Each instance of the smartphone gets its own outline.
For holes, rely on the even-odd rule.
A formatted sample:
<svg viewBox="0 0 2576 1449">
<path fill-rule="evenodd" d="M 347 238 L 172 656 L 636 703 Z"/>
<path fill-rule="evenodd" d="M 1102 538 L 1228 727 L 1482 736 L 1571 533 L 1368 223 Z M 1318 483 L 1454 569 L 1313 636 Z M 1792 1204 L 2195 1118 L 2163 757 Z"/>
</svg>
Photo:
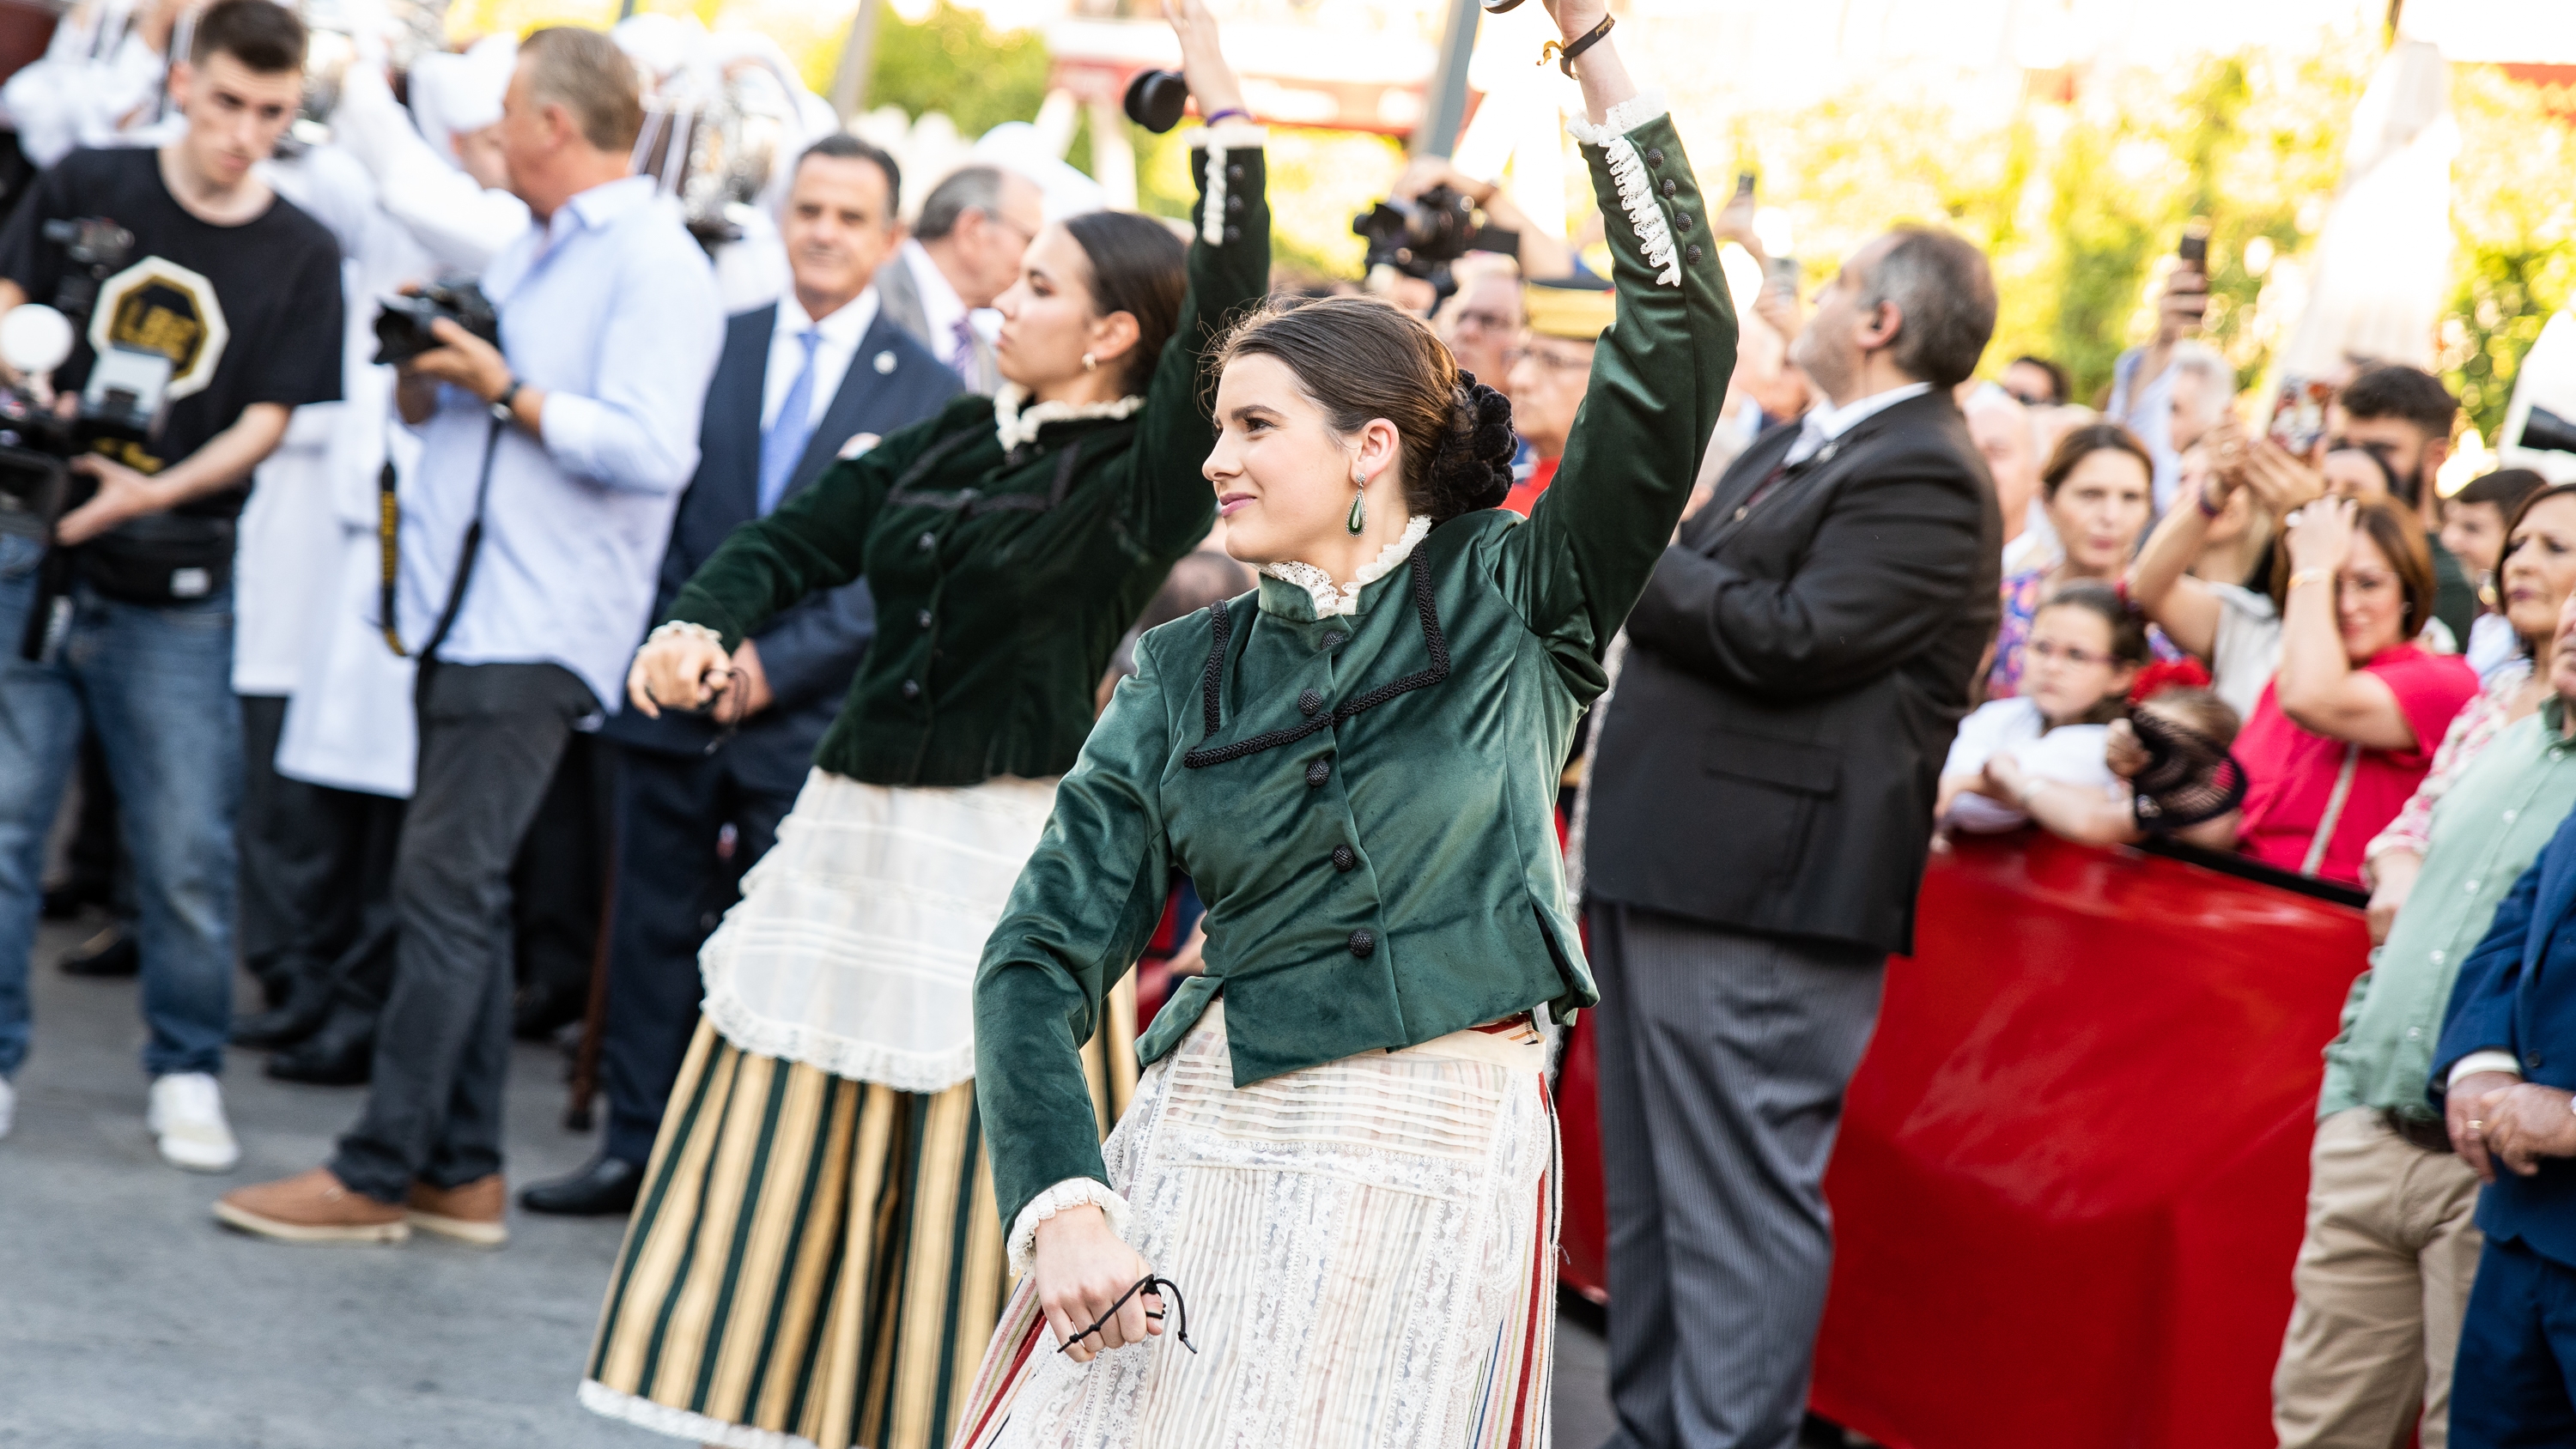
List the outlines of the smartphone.
<svg viewBox="0 0 2576 1449">
<path fill-rule="evenodd" d="M 2205 273 L 2207 269 L 2208 244 L 2211 228 L 2206 219 L 2194 219 L 2184 226 L 2177 251 L 2178 259 L 2185 265 Z"/>
<path fill-rule="evenodd" d="M 1749 199 L 1755 194 L 1757 175 L 1750 171 L 1739 171 L 1734 195 L 1737 200 Z"/>
<path fill-rule="evenodd" d="M 1765 271 L 1765 285 L 1783 288 L 1793 295 L 1797 295 L 1801 281 L 1801 266 L 1794 257 L 1772 257 L 1767 260 Z"/>
<path fill-rule="evenodd" d="M 2324 381 L 2284 376 L 2276 395 L 2267 433 L 2270 439 L 2295 456 L 2307 458 L 2323 437 L 2334 390 Z"/>
</svg>

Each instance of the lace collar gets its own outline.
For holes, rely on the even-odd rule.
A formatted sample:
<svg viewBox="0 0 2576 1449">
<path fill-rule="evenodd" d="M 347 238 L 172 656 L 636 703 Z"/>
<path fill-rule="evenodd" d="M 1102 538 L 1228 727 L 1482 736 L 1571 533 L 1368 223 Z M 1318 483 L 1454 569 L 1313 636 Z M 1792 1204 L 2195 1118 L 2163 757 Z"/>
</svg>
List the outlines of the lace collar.
<svg viewBox="0 0 2576 1449">
<path fill-rule="evenodd" d="M 1260 572 L 1305 590 L 1312 599 L 1317 618 L 1356 615 L 1362 588 L 1399 568 L 1432 527 L 1432 520 L 1426 516 L 1413 515 L 1398 540 L 1385 546 L 1374 560 L 1360 567 L 1352 584 L 1337 586 L 1328 573 L 1315 565 L 1294 561 L 1264 564 Z"/>
<path fill-rule="evenodd" d="M 1041 429 L 1049 423 L 1100 419 L 1117 420 L 1131 416 L 1143 406 L 1146 398 L 1134 394 L 1106 403 L 1073 404 L 1062 402 L 1045 402 L 1023 407 L 1031 393 L 1021 385 L 1004 381 L 993 398 L 998 441 L 1006 452 L 1035 441 Z"/>
</svg>

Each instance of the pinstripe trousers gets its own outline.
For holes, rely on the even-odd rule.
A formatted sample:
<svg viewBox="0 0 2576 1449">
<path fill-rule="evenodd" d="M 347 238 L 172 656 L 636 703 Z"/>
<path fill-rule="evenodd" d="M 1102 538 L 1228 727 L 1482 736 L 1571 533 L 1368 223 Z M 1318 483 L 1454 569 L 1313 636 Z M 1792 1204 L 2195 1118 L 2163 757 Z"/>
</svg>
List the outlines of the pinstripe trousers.
<svg viewBox="0 0 2576 1449">
<path fill-rule="evenodd" d="M 1595 904 L 1590 914 L 1590 952 L 1603 1000 L 1598 1010 L 1601 1137 L 1610 1222 L 1609 1384 L 1619 1429 L 1603 1449 L 1791 1449 L 1798 1436 L 1830 1267 L 1831 1229 L 1821 1185 L 1849 1081 L 1876 1022 L 1885 955 L 1859 946 L 1758 937 L 1616 904 Z"/>
</svg>

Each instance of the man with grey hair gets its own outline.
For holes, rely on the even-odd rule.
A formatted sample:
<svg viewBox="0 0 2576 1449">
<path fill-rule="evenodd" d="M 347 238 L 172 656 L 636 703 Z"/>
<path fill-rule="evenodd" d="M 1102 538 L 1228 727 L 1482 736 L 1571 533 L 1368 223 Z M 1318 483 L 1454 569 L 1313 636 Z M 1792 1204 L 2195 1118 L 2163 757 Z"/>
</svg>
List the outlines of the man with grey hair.
<svg viewBox="0 0 2576 1449">
<path fill-rule="evenodd" d="M 973 313 L 986 308 L 1017 279 L 1025 250 L 1045 221 L 1043 192 L 1033 181 L 1001 167 L 977 163 L 950 174 L 930 192 L 896 262 L 879 271 L 877 284 L 887 317 L 919 340 L 957 374 L 968 389 L 990 394 L 1001 382 L 990 343 L 973 327 Z"/>
<path fill-rule="evenodd" d="M 1630 644 L 1592 766 L 1586 857 L 1591 956 L 1599 980 L 1602 1147 L 1610 1216 L 1612 1449 L 1784 1449 L 1797 1437 L 1830 1265 L 1831 1237 L 1821 1184 L 1849 1078 L 1874 1025 L 1885 956 L 1909 950 L 1939 771 L 1997 616 L 2002 527 L 1993 485 L 1951 391 L 1972 374 L 1993 327 L 1996 297 L 1984 254 L 1950 233 L 1907 227 L 1876 238 L 1848 259 L 1789 351 L 1824 399 L 1796 426 L 1773 429 L 1734 461 L 1664 555 L 1626 627 Z"/>
</svg>

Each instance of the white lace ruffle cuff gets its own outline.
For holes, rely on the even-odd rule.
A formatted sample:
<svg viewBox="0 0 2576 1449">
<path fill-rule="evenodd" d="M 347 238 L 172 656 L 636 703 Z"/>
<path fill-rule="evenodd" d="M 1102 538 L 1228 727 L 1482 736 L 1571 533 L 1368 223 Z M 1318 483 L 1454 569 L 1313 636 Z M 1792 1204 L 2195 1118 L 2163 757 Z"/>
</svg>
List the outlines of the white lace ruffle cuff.
<svg viewBox="0 0 2576 1449">
<path fill-rule="evenodd" d="M 669 637 L 699 638 L 722 649 L 721 633 L 708 626 L 690 621 L 674 619 L 663 623 L 652 630 L 645 641 L 648 645 Z"/>
<path fill-rule="evenodd" d="M 1602 148 L 1617 188 L 1622 208 L 1659 285 L 1679 286 L 1680 268 L 1669 222 L 1653 191 L 1653 182 L 1629 132 L 1668 113 L 1667 105 L 1660 91 L 1648 90 L 1612 108 L 1598 125 L 1582 117 L 1569 117 L 1567 130 L 1578 142 Z"/>
<path fill-rule="evenodd" d="M 1425 515 L 1412 515 L 1400 539 L 1384 547 L 1377 558 L 1359 568 L 1351 585 L 1338 585 L 1322 568 L 1296 560 L 1263 565 L 1261 572 L 1308 591 L 1318 618 L 1356 615 L 1361 589 L 1402 565 L 1431 528 L 1432 520 Z"/>
<path fill-rule="evenodd" d="M 997 437 L 1004 451 L 1035 441 L 1042 427 L 1053 422 L 1101 419 L 1122 420 L 1144 407 L 1145 397 L 1133 394 L 1105 403 L 1074 404 L 1057 401 L 1027 405 L 1030 390 L 1016 383 L 1004 382 L 994 396 Z"/>
<path fill-rule="evenodd" d="M 1066 1210 L 1088 1204 L 1100 1207 L 1112 1230 L 1123 1242 L 1127 1237 L 1131 1211 L 1125 1199 L 1104 1184 L 1092 1179 L 1077 1178 L 1061 1181 L 1032 1200 L 1015 1219 L 1007 1243 L 1009 1270 L 1014 1277 L 1024 1277 L 1031 1269 L 1038 1225 Z"/>
</svg>

